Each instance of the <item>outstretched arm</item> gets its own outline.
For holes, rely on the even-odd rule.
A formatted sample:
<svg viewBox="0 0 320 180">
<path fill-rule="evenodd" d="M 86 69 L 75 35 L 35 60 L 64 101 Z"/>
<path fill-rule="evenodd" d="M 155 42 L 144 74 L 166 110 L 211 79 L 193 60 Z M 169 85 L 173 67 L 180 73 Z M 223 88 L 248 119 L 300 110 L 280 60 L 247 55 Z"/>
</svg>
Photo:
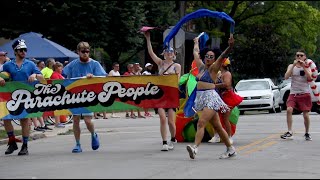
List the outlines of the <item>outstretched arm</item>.
<svg viewBox="0 0 320 180">
<path fill-rule="evenodd" d="M 200 69 L 200 68 L 203 64 L 202 60 L 200 58 L 200 53 L 199 42 L 199 38 L 197 37 L 193 39 L 194 43 L 194 47 L 193 52 L 194 59 L 196 63 L 197 68 Z"/>
<path fill-rule="evenodd" d="M 233 35 L 230 35 L 230 37 L 228 41 L 229 46 L 225 49 L 215 62 L 209 67 L 209 71 L 212 72 L 217 73 L 219 70 L 223 62 L 224 58 L 226 58 L 233 48 L 234 44 L 234 40 Z"/>
<path fill-rule="evenodd" d="M 147 42 L 147 46 L 148 52 L 154 62 L 155 62 L 159 67 L 162 61 L 161 58 L 158 57 L 153 51 L 153 50 L 150 38 L 150 32 L 146 31 L 145 33 L 144 31 L 144 35 L 145 37 Z"/>
</svg>

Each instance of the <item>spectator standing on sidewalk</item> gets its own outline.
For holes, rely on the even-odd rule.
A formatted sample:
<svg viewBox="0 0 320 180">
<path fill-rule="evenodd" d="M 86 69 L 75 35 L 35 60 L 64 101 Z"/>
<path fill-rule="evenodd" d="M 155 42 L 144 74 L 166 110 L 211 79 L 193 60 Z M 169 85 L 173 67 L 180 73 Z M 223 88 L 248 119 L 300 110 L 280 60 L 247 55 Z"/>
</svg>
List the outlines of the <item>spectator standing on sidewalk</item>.
<svg viewBox="0 0 320 180">
<path fill-rule="evenodd" d="M 130 76 L 133 75 L 133 63 L 132 65 L 131 63 L 127 65 L 127 71 L 122 75 L 126 76 Z M 130 110 L 130 116 L 128 111 L 127 109 L 126 114 L 126 118 L 129 118 L 136 119 L 137 116 L 134 114 L 133 110 Z"/>
<path fill-rule="evenodd" d="M 137 75 L 137 76 L 141 75 L 141 71 L 143 70 L 138 62 L 137 62 L 133 64 L 133 69 L 132 73 L 133 75 Z M 138 118 L 144 118 L 146 117 L 142 116 L 140 111 L 138 108 L 137 112 L 138 114 Z"/>
<path fill-rule="evenodd" d="M 108 76 L 104 69 L 99 62 L 91 58 L 90 57 L 90 46 L 88 42 L 80 42 L 77 46 L 77 51 L 80 57 L 72 61 L 64 67 L 63 71 L 67 76 L 67 78 L 78 78 L 85 77 L 89 79 L 95 76 Z M 74 136 L 76 141 L 76 145 L 72 151 L 74 153 L 78 153 L 82 152 L 80 141 L 80 133 L 81 135 L 80 126 L 80 118 L 83 118 L 87 128 L 91 134 L 91 146 L 93 150 L 97 150 L 100 146 L 98 135 L 95 131 L 94 125 L 92 121 L 93 113 L 89 113 L 74 114 L 73 119 L 73 128 Z"/>
<path fill-rule="evenodd" d="M 65 79 L 63 75 L 62 76 L 63 64 L 59 62 L 55 62 L 53 66 L 52 65 L 53 71 L 53 72 L 51 76 L 50 75 L 50 79 L 54 80 L 59 79 Z M 55 120 L 55 127 L 58 128 L 63 128 L 66 126 L 64 125 L 60 122 L 60 117 L 64 117 L 66 116 L 61 116 L 57 115 L 59 116 L 54 116 Z"/>
<path fill-rule="evenodd" d="M 114 62 L 112 66 L 113 68 L 109 73 L 108 77 L 109 76 L 120 76 L 119 68 L 120 70 L 119 64 L 118 62 Z M 112 113 L 111 117 L 114 118 L 120 118 L 119 114 L 118 116 L 113 110 Z M 106 117 L 106 112 L 104 112 L 104 117 Z"/>
<path fill-rule="evenodd" d="M 148 62 L 145 66 L 145 71 L 141 74 L 144 75 L 152 75 L 152 70 L 153 64 L 149 63 Z M 152 116 L 148 111 L 150 110 L 147 108 L 144 109 L 145 112 L 144 116 L 147 117 L 152 117 Z"/>
</svg>

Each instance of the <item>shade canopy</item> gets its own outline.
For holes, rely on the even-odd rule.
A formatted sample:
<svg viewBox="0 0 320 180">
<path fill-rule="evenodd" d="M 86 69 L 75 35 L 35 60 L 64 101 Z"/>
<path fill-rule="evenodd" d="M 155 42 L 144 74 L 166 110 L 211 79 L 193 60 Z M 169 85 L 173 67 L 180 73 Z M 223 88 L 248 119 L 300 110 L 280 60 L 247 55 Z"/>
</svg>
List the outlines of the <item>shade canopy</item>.
<svg viewBox="0 0 320 180">
<path fill-rule="evenodd" d="M 33 58 L 44 61 L 49 58 L 53 58 L 58 61 L 62 62 L 67 61 L 71 61 L 74 59 L 79 57 L 79 55 L 72 51 L 71 51 L 64 47 L 48 39 L 44 38 L 42 34 L 37 33 L 33 32 L 28 32 L 30 33 L 25 33 L 20 35 L 19 37 L 14 39 L 14 40 L 8 42 L 2 46 L 0 46 L 0 50 L 8 52 L 7 56 L 11 59 L 15 57 L 14 52 L 12 48 L 12 44 L 18 39 L 24 39 L 28 50 L 26 57 L 30 59 Z"/>
</svg>

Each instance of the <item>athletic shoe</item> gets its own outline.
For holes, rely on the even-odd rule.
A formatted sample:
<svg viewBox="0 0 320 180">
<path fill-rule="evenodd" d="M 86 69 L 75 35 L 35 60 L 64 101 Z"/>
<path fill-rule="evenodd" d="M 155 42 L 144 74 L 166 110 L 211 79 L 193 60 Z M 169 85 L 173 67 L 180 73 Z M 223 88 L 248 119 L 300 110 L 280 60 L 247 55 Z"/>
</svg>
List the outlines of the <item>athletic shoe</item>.
<svg viewBox="0 0 320 180">
<path fill-rule="evenodd" d="M 281 139 L 293 139 L 293 134 L 289 132 L 287 132 L 285 133 L 279 137 L 283 138 Z"/>
<path fill-rule="evenodd" d="M 58 123 L 60 124 L 55 125 L 55 128 L 65 128 L 65 125 L 61 124 L 63 123 Z"/>
<path fill-rule="evenodd" d="M 91 145 L 93 150 L 97 150 L 98 149 L 100 145 L 99 140 L 97 133 L 96 133 L 92 136 L 91 141 Z"/>
<path fill-rule="evenodd" d="M 153 117 L 149 112 L 147 113 L 145 113 L 144 116 L 147 117 Z"/>
<path fill-rule="evenodd" d="M 225 159 L 233 157 L 235 157 L 237 154 L 234 148 L 235 147 L 232 147 L 228 148 L 228 149 L 225 153 L 221 154 L 222 155 L 218 158 L 221 159 Z"/>
<path fill-rule="evenodd" d="M 169 149 L 168 145 L 167 144 L 163 144 L 161 151 L 168 151 Z"/>
<path fill-rule="evenodd" d="M 78 153 L 82 152 L 81 145 L 79 144 L 77 144 L 72 151 L 72 153 Z"/>
<path fill-rule="evenodd" d="M 198 148 L 195 148 L 190 145 L 189 145 L 186 147 L 188 152 L 191 159 L 194 159 L 196 154 L 198 153 Z"/>
<path fill-rule="evenodd" d="M 130 118 L 130 117 L 129 113 L 126 113 L 126 118 Z"/>
<path fill-rule="evenodd" d="M 174 148 L 174 144 L 177 143 L 177 140 L 173 141 L 170 141 L 168 145 L 168 150 L 173 150 Z"/>
<path fill-rule="evenodd" d="M 18 152 L 19 157 L 21 155 L 28 155 L 29 153 L 28 154 L 28 149 L 27 144 L 23 144 L 19 153 Z"/>
<path fill-rule="evenodd" d="M 41 127 L 41 129 L 46 130 L 52 130 L 54 129 L 50 128 L 46 125 L 43 127 Z"/>
<path fill-rule="evenodd" d="M 304 136 L 306 141 L 312 141 L 312 139 L 309 133 L 305 133 L 305 135 Z"/>
<path fill-rule="evenodd" d="M 220 142 L 220 138 L 218 134 L 215 134 L 214 137 L 213 137 L 207 142 L 212 143 L 219 143 Z"/>
<path fill-rule="evenodd" d="M 18 149 L 17 143 L 15 141 L 13 142 L 8 142 L 8 146 L 7 144 L 8 147 L 6 151 L 5 152 L 6 156 L 8 154 L 12 154 L 14 151 Z"/>
<path fill-rule="evenodd" d="M 119 118 L 121 117 L 113 113 L 111 116 L 113 118 Z"/>
<path fill-rule="evenodd" d="M 34 127 L 35 132 L 36 131 L 40 131 L 42 132 L 46 131 L 42 128 L 38 126 L 39 127 Z"/>
</svg>

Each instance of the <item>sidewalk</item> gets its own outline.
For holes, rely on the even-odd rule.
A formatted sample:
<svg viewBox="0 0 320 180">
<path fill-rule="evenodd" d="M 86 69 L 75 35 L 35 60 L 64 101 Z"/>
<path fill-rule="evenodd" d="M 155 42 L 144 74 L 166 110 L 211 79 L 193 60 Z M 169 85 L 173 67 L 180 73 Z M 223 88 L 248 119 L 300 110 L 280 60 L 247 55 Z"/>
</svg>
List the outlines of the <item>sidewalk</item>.
<svg viewBox="0 0 320 180">
<path fill-rule="evenodd" d="M 54 130 L 41 132 L 39 131 L 35 131 L 33 130 L 33 126 L 31 126 L 30 136 L 30 139 L 35 140 L 42 138 L 50 137 L 55 136 L 59 134 L 65 133 L 72 129 L 72 124 L 67 124 L 66 123 L 65 128 L 56 128 L 53 126 L 47 126 Z M 0 145 L 3 145 L 8 143 L 8 138 L 4 139 L 0 139 Z M 12 125 L 13 125 L 15 130 L 21 130 L 21 126 L 18 125 L 13 122 L 12 121 Z M 22 138 L 21 134 L 20 136 L 15 136 L 19 139 L 23 139 Z M 4 127 L 2 126 L 1 125 L 0 130 L 4 130 Z"/>
</svg>

